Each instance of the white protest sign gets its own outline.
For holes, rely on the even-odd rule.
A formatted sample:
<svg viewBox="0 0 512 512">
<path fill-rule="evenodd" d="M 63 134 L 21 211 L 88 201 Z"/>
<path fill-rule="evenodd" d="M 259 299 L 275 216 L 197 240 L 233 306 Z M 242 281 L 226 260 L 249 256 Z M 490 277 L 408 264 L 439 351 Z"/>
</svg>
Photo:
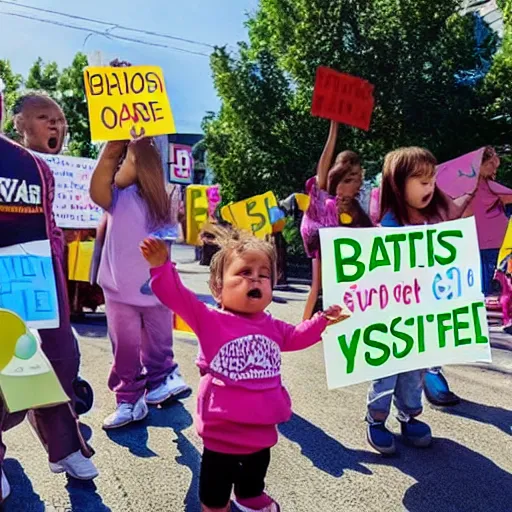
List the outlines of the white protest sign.
<svg viewBox="0 0 512 512">
<path fill-rule="evenodd" d="M 440 224 L 395 228 L 329 228 L 320 230 L 324 308 L 335 304 L 344 305 L 353 312 L 349 320 L 330 326 L 324 335 L 324 348 L 328 385 L 331 389 L 397 374 L 406 371 L 450 364 L 491 360 L 489 337 L 484 297 L 481 291 L 480 259 L 474 217 Z"/>
<path fill-rule="evenodd" d="M 89 195 L 89 187 L 92 174 L 96 164 L 96 160 L 78 157 L 55 155 L 36 153 L 40 157 L 48 164 L 55 178 L 55 195 L 53 209 L 57 225 L 62 228 L 81 229 L 92 229 L 96 228 L 103 213 L 102 209 L 93 203 Z"/>
</svg>

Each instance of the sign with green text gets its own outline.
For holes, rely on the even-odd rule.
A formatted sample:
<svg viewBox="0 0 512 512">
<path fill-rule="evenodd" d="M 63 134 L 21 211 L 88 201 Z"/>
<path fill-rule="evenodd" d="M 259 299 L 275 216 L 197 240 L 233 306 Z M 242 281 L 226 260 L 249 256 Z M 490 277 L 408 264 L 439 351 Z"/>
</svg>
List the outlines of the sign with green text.
<svg viewBox="0 0 512 512">
<path fill-rule="evenodd" d="M 484 299 L 481 289 L 480 258 L 474 217 L 440 224 L 397 228 L 328 228 L 320 230 L 324 308 L 336 304 L 344 305 L 353 313 L 349 319 L 329 327 L 324 336 L 324 349 L 329 389 L 355 384 L 412 370 L 452 364 L 491 360 L 489 336 Z"/>
</svg>

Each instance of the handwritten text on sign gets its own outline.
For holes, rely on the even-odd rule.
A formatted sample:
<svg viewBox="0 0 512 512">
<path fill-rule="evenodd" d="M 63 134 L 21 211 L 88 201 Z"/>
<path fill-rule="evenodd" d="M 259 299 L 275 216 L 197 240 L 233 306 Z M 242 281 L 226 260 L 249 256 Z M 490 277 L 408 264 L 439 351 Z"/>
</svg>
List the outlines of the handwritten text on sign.
<svg viewBox="0 0 512 512">
<path fill-rule="evenodd" d="M 126 140 L 130 138 L 130 132 L 133 127 L 137 126 L 137 134 L 143 126 L 146 136 L 154 136 L 175 133 L 175 125 L 165 87 L 164 78 L 161 68 L 154 66 L 135 66 L 122 68 L 112 67 L 87 67 L 84 71 L 84 77 L 86 93 L 88 104 L 92 141 Z"/>
<path fill-rule="evenodd" d="M 317 71 L 312 104 L 312 115 L 336 121 L 351 126 L 357 127 L 367 131 L 369 130 L 374 104 L 373 92 L 374 86 L 362 79 L 335 71 L 325 67 L 319 67 Z"/>
<path fill-rule="evenodd" d="M 89 194 L 89 187 L 92 174 L 96 164 L 96 160 L 84 158 L 43 154 L 36 154 L 46 161 L 52 171 L 55 181 L 55 193 L 53 209 L 57 225 L 62 228 L 74 228 L 81 229 L 96 228 L 102 215 L 102 210 L 91 201 Z"/>
<path fill-rule="evenodd" d="M 59 326 L 59 313 L 54 273 L 49 240 L 45 240 L 7 247 L 0 249 L 0 308 L 13 311 L 21 317 L 29 327 L 38 328 L 55 328 Z"/>
<path fill-rule="evenodd" d="M 276 197 L 271 190 L 266 193 L 224 206 L 220 211 L 221 215 L 224 220 L 241 229 L 252 232 L 257 237 L 262 238 L 273 233 L 272 224 L 273 214 L 278 208 Z"/>
<path fill-rule="evenodd" d="M 324 338 L 324 348 L 329 388 L 340 387 L 412 370 L 448 364 L 490 360 L 489 338 L 484 298 L 481 292 L 480 260 L 474 218 L 469 218 L 435 225 L 400 228 L 333 228 L 321 230 L 322 269 L 324 306 L 344 303 L 352 312 L 351 319 L 329 328 Z"/>
</svg>

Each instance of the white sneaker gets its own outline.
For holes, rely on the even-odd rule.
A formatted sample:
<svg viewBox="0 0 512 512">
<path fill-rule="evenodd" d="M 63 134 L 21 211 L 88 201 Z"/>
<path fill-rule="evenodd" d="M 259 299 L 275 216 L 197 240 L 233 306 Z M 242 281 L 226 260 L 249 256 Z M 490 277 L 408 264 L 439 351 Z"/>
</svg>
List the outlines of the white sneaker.
<svg viewBox="0 0 512 512">
<path fill-rule="evenodd" d="M 127 425 L 127 424 L 145 419 L 149 411 L 143 395 L 135 404 L 123 403 L 119 404 L 115 412 L 108 416 L 103 423 L 103 427 L 105 430 L 118 428 Z"/>
<path fill-rule="evenodd" d="M 49 463 L 50 468 L 53 473 L 66 473 L 73 478 L 81 480 L 92 480 L 98 476 L 98 471 L 92 460 L 84 456 L 81 451 L 77 451 L 56 463 Z"/>
<path fill-rule="evenodd" d="M 3 470 L 1 472 L 1 490 L 2 500 L 4 500 L 8 498 L 11 492 L 10 484 L 9 483 L 5 474 Z"/>
<path fill-rule="evenodd" d="M 146 402 L 151 405 L 158 405 L 172 398 L 177 398 L 182 395 L 191 391 L 191 389 L 185 382 L 179 371 L 177 369 L 172 373 L 166 379 L 160 386 L 146 394 Z"/>
</svg>

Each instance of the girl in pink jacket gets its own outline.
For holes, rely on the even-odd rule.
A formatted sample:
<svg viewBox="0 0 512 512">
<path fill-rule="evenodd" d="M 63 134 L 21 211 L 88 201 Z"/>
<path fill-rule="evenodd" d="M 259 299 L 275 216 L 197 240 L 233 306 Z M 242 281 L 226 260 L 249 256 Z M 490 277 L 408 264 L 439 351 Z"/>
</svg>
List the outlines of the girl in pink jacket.
<svg viewBox="0 0 512 512">
<path fill-rule="evenodd" d="M 197 418 L 196 424 L 198 433 L 204 441 L 200 480 L 200 497 L 203 512 L 228 511 L 233 485 L 236 499 L 234 505 L 242 512 L 279 512 L 279 505 L 265 493 L 265 478 L 270 460 L 270 448 L 278 442 L 277 425 L 289 420 L 292 414 L 290 398 L 281 380 L 281 352 L 305 349 L 320 341 L 322 333 L 329 324 L 343 319 L 341 307 L 333 306 L 296 326 L 277 320 L 264 311 L 272 301 L 272 287 L 275 280 L 275 254 L 271 245 L 248 234 L 219 231 L 216 235 L 221 249 L 212 259 L 209 286 L 220 307 L 212 309 L 196 298 L 195 294 L 183 285 L 174 266 L 169 260 L 166 244 L 154 239 L 146 239 L 140 247 L 151 268 L 151 288 L 160 301 L 184 319 L 198 336 L 200 348 L 198 363 L 201 375 L 198 393 Z"/>
</svg>

